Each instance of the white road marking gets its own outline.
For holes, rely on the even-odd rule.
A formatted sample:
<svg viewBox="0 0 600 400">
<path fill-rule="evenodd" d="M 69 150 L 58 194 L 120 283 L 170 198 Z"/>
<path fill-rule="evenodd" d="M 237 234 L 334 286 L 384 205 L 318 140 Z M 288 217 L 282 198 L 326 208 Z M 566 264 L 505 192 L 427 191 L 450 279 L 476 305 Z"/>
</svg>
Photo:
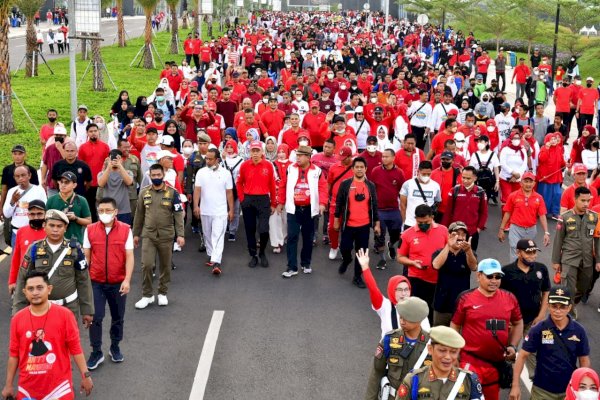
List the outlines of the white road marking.
<svg viewBox="0 0 600 400">
<path fill-rule="evenodd" d="M 188 400 L 203 400 L 212 362 L 220 329 L 224 315 L 224 311 L 214 310 L 205 339 L 194 380 L 190 395 Z"/>
<path fill-rule="evenodd" d="M 0 263 L 12 253 L 12 248 L 9 246 L 3 250 L 3 251 L 8 254 L 4 254 L 0 255 Z"/>
</svg>

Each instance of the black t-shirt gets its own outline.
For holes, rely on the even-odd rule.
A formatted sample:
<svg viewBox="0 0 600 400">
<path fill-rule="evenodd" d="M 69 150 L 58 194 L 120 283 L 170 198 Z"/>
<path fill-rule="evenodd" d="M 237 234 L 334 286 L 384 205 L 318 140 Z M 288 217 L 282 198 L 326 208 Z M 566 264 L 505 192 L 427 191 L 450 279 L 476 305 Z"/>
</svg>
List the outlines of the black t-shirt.
<svg viewBox="0 0 600 400">
<path fill-rule="evenodd" d="M 82 196 L 85 196 L 85 182 L 92 182 L 92 175 L 91 170 L 88 164 L 78 159 L 75 160 L 74 163 L 70 164 L 65 160 L 63 159 L 54 164 L 52 171 L 52 179 L 58 182 L 58 181 L 63 173 L 69 171 L 73 172 L 77 177 L 77 185 L 75 189 L 76 193 Z"/>
<path fill-rule="evenodd" d="M 438 280 L 435 291 L 434 304 L 434 310 L 443 313 L 453 313 L 455 310 L 456 301 L 460 293 L 470 289 L 470 281 L 471 271 L 467 264 L 466 253 L 461 250 L 456 255 L 449 251 L 446 261 L 438 272 Z M 434 252 L 432 260 L 443 250 L 441 249 Z"/>
<path fill-rule="evenodd" d="M 13 163 L 3 168 L 1 181 L 1 185 L 6 185 L 8 189 L 14 188 L 17 184 L 14 178 L 14 171 L 16 167 L 14 163 Z M 38 175 L 36 169 L 31 166 L 27 164 L 23 164 L 30 170 L 31 176 L 30 183 L 34 185 L 39 185 Z"/>
<path fill-rule="evenodd" d="M 528 272 L 526 273 L 520 269 L 516 261 L 501 268 L 505 274 L 501 282 L 501 288 L 513 293 L 517 299 L 522 313 L 524 323 L 526 324 L 534 320 L 537 316 L 541 307 L 542 293 L 550 290 L 551 285 L 547 267 L 543 264 L 535 262 Z"/>
</svg>

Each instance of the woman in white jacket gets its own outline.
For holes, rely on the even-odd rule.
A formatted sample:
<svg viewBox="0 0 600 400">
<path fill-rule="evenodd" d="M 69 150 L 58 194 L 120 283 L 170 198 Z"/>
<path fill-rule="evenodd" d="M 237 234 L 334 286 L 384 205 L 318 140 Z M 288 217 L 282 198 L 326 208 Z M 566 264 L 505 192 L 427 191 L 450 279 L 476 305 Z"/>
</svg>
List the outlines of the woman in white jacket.
<svg viewBox="0 0 600 400">
<path fill-rule="evenodd" d="M 521 177 L 528 169 L 528 155 L 520 134 L 517 130 L 516 132 L 511 133 L 509 140 L 507 140 L 501 150 L 499 159 L 501 168 L 500 175 L 500 181 L 501 201 L 504 206 L 508 197 L 511 193 L 520 189 L 520 183 Z"/>
</svg>

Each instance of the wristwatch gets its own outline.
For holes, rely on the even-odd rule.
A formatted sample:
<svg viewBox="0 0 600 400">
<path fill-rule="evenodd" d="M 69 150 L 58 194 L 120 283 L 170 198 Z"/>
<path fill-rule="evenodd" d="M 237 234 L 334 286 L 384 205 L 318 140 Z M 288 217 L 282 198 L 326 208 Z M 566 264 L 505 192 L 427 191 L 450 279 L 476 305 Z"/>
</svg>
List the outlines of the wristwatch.
<svg viewBox="0 0 600 400">
<path fill-rule="evenodd" d="M 88 371 L 87 371 L 83 373 L 82 376 L 83 379 L 91 378 L 91 373 Z"/>
<path fill-rule="evenodd" d="M 514 352 L 517 352 L 517 347 L 513 345 L 508 345 L 507 348 L 512 348 L 516 351 Z"/>
</svg>

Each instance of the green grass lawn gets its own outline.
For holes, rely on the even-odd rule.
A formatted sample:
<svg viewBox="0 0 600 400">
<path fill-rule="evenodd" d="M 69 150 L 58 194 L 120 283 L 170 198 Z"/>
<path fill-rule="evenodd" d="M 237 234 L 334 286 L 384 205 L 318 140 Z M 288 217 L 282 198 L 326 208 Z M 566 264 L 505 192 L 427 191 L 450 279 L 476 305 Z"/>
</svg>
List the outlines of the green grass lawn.
<svg viewBox="0 0 600 400">
<path fill-rule="evenodd" d="M 13 97 L 13 115 L 19 133 L 0 135 L 0 167 L 11 162 L 9 149 L 16 144 L 24 144 L 28 151 L 28 162 L 36 167 L 40 162 L 39 127 L 46 122 L 46 109 L 53 108 L 59 112 L 59 121 L 69 125 L 70 118 L 69 61 L 68 57 L 48 62 L 55 74 L 53 76 L 44 65 L 40 66 L 38 77 L 24 78 L 24 71 L 19 71 L 16 77 L 12 77 L 12 88 L 37 126 L 36 131 L 26 117 L 18 102 Z M 115 90 L 106 76 L 104 78 L 107 92 L 93 92 L 92 87 L 92 77 L 90 71 L 78 90 L 78 104 L 87 104 L 90 116 L 99 114 L 107 118 L 112 105 L 117 98 L 120 90 L 128 90 L 133 104 L 139 95 L 149 96 L 159 82 L 159 75 L 166 60 L 173 60 L 180 63 L 184 56 L 180 55 L 167 54 L 171 33 L 161 32 L 153 39 L 163 63 L 155 58 L 157 69 L 151 70 L 136 67 L 137 60 L 133 67 L 129 66 L 136 54 L 144 43 L 142 38 L 128 40 L 126 48 L 120 48 L 115 45 L 102 48 L 102 56 L 110 75 L 118 88 Z M 89 61 L 81 60 L 80 54 L 77 54 L 77 74 L 79 82 Z M 216 37 L 219 32 L 217 22 L 212 30 Z M 186 37 L 188 31 L 181 31 L 179 37 Z M 203 24 L 204 32 L 207 27 Z"/>
</svg>

